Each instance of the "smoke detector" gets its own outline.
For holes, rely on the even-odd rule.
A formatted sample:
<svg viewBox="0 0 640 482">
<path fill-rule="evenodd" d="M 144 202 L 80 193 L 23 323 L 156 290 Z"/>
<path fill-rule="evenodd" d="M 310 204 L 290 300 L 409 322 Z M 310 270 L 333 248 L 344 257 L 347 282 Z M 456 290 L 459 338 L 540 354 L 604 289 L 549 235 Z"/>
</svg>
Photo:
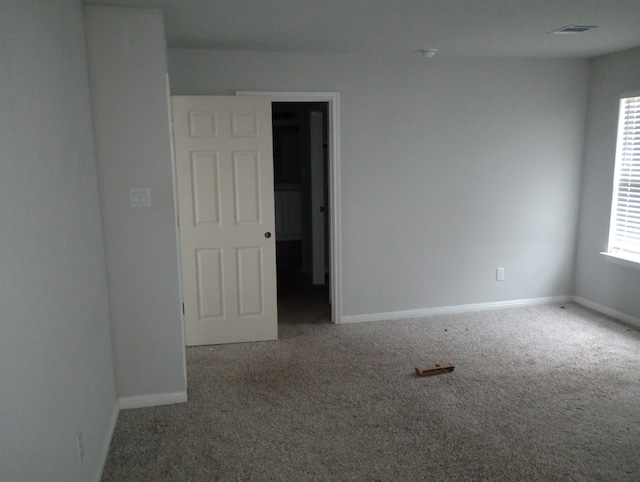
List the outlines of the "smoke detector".
<svg viewBox="0 0 640 482">
<path fill-rule="evenodd" d="M 583 25 L 571 24 L 548 33 L 555 34 L 576 34 L 581 33 L 598 27 L 594 25 Z"/>
<path fill-rule="evenodd" d="M 421 49 L 417 51 L 421 54 L 421 56 L 424 58 L 431 58 L 435 57 L 436 53 L 437 53 L 437 49 Z"/>
</svg>

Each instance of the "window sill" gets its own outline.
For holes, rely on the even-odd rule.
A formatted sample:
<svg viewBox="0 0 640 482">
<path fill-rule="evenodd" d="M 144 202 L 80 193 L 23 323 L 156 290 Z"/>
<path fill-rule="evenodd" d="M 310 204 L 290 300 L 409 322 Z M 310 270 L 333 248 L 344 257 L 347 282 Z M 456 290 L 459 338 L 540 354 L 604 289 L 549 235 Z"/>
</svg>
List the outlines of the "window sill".
<svg viewBox="0 0 640 482">
<path fill-rule="evenodd" d="M 606 252 L 599 253 L 605 258 L 605 260 L 613 263 L 633 268 L 640 270 L 640 259 L 634 259 L 615 254 L 610 253 Z"/>
</svg>

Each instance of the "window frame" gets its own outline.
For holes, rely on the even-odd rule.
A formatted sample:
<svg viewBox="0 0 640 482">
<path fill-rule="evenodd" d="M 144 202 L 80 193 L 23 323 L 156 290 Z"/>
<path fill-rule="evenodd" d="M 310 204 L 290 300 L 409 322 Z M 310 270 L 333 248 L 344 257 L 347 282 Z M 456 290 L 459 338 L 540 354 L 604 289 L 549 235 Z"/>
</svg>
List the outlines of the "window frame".
<svg viewBox="0 0 640 482">
<path fill-rule="evenodd" d="M 609 261 L 638 269 L 640 269 L 640 241 L 632 243 L 633 248 L 637 248 L 637 253 L 629 253 L 620 248 L 620 239 L 616 227 L 619 215 L 618 207 L 619 203 L 620 182 L 623 160 L 623 155 L 627 131 L 633 129 L 637 135 L 640 131 L 640 126 L 635 126 L 628 130 L 626 119 L 626 115 L 627 109 L 625 103 L 628 99 L 636 99 L 640 103 L 640 90 L 620 93 L 618 107 L 618 120 L 616 132 L 616 142 L 615 163 L 612 187 L 613 188 L 611 200 L 607 251 L 600 253 Z M 636 173 L 634 169 L 632 177 L 634 181 L 637 176 L 640 180 L 640 172 Z M 640 199 L 637 204 L 640 208 Z"/>
</svg>

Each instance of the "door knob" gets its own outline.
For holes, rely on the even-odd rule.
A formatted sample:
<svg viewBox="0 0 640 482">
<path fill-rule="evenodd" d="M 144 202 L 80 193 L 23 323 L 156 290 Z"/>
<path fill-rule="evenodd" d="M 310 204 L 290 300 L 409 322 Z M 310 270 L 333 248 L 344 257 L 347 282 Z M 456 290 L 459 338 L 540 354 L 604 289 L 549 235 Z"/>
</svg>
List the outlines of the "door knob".
<svg viewBox="0 0 640 482">
<path fill-rule="evenodd" d="M 267 238 L 267 239 L 271 237 L 271 233 L 270 232 L 266 232 L 265 234 L 265 238 Z"/>
</svg>

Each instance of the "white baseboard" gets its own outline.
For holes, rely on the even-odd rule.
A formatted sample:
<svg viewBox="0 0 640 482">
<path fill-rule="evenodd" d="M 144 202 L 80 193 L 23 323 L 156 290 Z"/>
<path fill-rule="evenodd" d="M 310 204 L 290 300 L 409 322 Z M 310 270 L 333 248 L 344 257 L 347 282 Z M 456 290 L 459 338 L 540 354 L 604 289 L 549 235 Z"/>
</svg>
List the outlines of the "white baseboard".
<svg viewBox="0 0 640 482">
<path fill-rule="evenodd" d="M 440 307 L 421 309 L 359 315 L 350 315 L 342 317 L 342 323 L 354 323 L 376 321 L 405 319 L 410 318 L 418 318 L 438 315 L 490 310 L 518 307 L 533 306 L 560 303 L 566 303 L 574 300 L 574 296 L 559 296 L 555 297 L 550 297 L 493 302 Z"/>
<path fill-rule="evenodd" d="M 616 319 L 640 329 L 640 319 L 630 315 L 591 301 L 587 299 L 578 296 L 574 296 L 574 301 L 579 304 Z"/>
<path fill-rule="evenodd" d="M 114 405 L 107 430 L 105 434 L 101 450 L 101 454 L 98 463 L 96 473 L 93 479 L 96 482 L 100 482 L 106 463 L 111 443 L 118 418 L 120 406 L 117 400 Z"/>
<path fill-rule="evenodd" d="M 187 401 L 187 391 L 159 394 L 137 396 L 119 397 L 119 405 L 121 409 L 139 408 L 171 404 L 182 403 Z"/>
</svg>

